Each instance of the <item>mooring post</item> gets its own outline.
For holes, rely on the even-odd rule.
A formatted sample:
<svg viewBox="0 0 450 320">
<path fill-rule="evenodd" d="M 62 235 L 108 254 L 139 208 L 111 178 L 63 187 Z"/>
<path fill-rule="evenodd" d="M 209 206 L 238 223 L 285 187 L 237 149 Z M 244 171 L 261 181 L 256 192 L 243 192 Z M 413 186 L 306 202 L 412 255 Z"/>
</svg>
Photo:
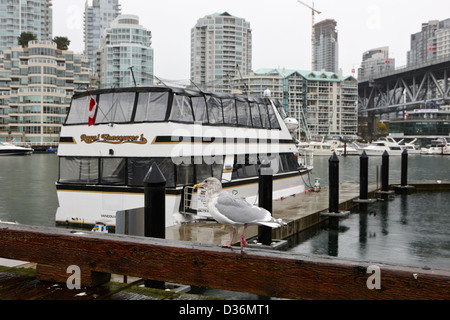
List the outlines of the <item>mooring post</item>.
<svg viewBox="0 0 450 320">
<path fill-rule="evenodd" d="M 165 198 L 166 194 L 165 190 L 166 184 L 166 179 L 155 162 L 154 162 L 148 172 L 144 179 L 144 195 L 145 201 L 144 205 L 145 207 L 144 220 L 145 224 L 144 229 L 144 236 L 147 237 L 165 239 Z M 165 282 L 150 280 L 145 280 L 145 286 L 160 289 L 165 289 Z"/>
<path fill-rule="evenodd" d="M 259 202 L 259 207 L 263 208 L 267 210 L 272 213 L 273 187 L 273 171 L 271 167 L 269 162 L 262 161 L 264 162 L 260 165 L 259 176 L 259 186 L 258 190 L 259 194 L 258 196 Z M 264 245 L 271 245 L 272 241 L 272 228 L 264 226 L 258 226 L 258 242 Z"/>
<path fill-rule="evenodd" d="M 408 154 L 407 149 L 404 149 L 401 156 L 401 186 L 407 186 L 407 181 L 408 163 Z"/>
<path fill-rule="evenodd" d="M 365 151 L 364 150 L 362 154 L 360 157 L 360 200 L 364 200 L 368 199 L 368 157 Z"/>
<path fill-rule="evenodd" d="M 389 187 L 389 155 L 387 151 L 384 151 L 383 155 L 382 156 L 381 178 L 381 191 L 386 192 L 388 191 Z"/>
<path fill-rule="evenodd" d="M 339 213 L 339 160 L 335 152 L 329 159 L 329 212 L 334 213 Z"/>
<path fill-rule="evenodd" d="M 158 238 L 165 239 L 165 194 L 166 180 L 156 163 L 153 163 L 144 179 L 145 207 L 145 228 L 144 235 L 148 237 Z"/>
</svg>

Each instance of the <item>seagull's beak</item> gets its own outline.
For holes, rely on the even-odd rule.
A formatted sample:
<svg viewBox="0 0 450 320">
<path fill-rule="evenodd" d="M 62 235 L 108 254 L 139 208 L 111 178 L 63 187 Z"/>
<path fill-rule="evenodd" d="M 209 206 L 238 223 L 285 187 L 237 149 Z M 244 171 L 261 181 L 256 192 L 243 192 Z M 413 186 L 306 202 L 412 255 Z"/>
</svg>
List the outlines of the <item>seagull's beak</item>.
<svg viewBox="0 0 450 320">
<path fill-rule="evenodd" d="M 202 188 L 205 186 L 201 183 L 199 184 L 194 185 L 194 189 Z"/>
</svg>

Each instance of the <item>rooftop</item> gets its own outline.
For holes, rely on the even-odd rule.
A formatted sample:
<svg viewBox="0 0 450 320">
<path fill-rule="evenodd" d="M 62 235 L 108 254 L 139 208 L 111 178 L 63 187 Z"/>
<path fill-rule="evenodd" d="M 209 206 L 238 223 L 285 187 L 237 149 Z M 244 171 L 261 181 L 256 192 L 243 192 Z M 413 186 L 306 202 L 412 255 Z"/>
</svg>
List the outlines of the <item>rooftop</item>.
<svg viewBox="0 0 450 320">
<path fill-rule="evenodd" d="M 284 69 L 277 68 L 273 69 L 267 68 L 263 68 L 253 72 L 257 75 L 261 75 L 278 74 L 284 78 L 292 76 L 295 72 L 304 78 L 309 81 L 319 81 L 340 82 L 353 79 L 356 80 L 353 76 L 341 76 L 337 73 L 321 71 L 311 71 L 292 69 L 288 69 L 282 68 Z"/>
</svg>

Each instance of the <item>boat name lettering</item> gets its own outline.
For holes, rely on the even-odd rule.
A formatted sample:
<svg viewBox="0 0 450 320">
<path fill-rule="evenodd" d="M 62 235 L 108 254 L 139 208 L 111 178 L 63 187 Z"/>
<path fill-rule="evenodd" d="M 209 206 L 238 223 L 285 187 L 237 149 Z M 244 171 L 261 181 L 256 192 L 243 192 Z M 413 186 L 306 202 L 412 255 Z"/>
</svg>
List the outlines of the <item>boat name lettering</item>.
<svg viewBox="0 0 450 320">
<path fill-rule="evenodd" d="M 149 141 L 145 138 L 143 134 L 135 136 L 113 136 L 108 134 L 88 135 L 84 134 L 80 136 L 81 141 L 86 143 L 89 144 L 97 143 L 120 144 L 128 143 L 141 144 L 145 144 Z"/>
</svg>

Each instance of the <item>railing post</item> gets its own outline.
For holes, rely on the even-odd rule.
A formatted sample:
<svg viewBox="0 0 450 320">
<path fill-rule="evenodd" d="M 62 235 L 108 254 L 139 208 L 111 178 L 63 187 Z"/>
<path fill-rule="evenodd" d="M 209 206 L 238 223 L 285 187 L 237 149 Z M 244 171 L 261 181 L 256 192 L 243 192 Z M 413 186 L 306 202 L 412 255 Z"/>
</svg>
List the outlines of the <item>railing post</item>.
<svg viewBox="0 0 450 320">
<path fill-rule="evenodd" d="M 263 162 L 260 167 L 259 178 L 258 196 L 259 202 L 259 207 L 263 208 L 267 210 L 272 213 L 273 199 L 273 170 L 270 165 L 270 162 Z M 264 245 L 271 245 L 272 241 L 272 228 L 264 226 L 258 226 L 258 242 Z"/>
<path fill-rule="evenodd" d="M 144 178 L 144 204 L 145 208 L 144 219 L 145 224 L 144 229 L 144 236 L 147 237 L 165 239 L 165 215 L 166 217 L 165 208 L 165 198 L 166 194 L 165 190 L 166 184 L 166 180 L 155 161 Z M 160 289 L 165 289 L 165 282 L 150 280 L 145 280 L 145 286 Z"/>
</svg>

